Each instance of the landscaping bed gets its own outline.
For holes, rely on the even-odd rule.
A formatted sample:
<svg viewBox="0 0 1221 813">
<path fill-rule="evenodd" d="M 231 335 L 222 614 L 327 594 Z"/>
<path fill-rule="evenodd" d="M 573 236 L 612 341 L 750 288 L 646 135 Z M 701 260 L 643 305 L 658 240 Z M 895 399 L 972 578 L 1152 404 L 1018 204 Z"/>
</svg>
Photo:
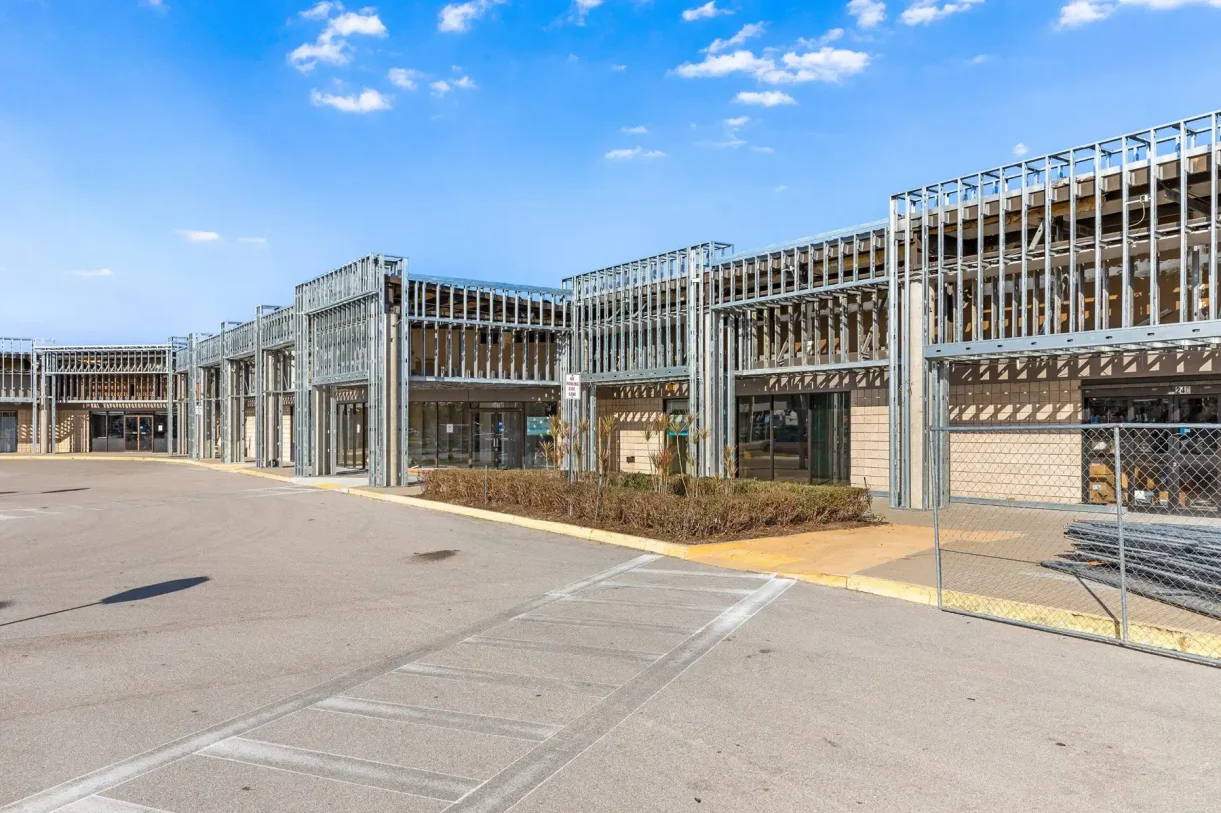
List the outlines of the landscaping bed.
<svg viewBox="0 0 1221 813">
<path fill-rule="evenodd" d="M 870 495 L 866 489 L 842 486 L 819 486 L 751 480 L 702 478 L 609 474 L 600 482 L 593 475 L 569 484 L 566 474 L 550 470 L 435 469 L 423 474 L 423 498 L 427 499 L 685 543 L 697 543 L 812 530 L 860 522 L 870 511 Z"/>
</svg>

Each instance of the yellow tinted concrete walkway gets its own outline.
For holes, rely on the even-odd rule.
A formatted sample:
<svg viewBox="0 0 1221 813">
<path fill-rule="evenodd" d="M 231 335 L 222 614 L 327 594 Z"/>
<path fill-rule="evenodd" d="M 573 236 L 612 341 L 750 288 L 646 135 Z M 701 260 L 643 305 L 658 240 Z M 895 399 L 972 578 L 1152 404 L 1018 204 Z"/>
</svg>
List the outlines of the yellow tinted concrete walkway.
<svg viewBox="0 0 1221 813">
<path fill-rule="evenodd" d="M 884 525 L 852 529 L 819 531 L 783 536 L 690 546 L 686 559 L 706 564 L 751 571 L 781 571 L 787 574 L 826 574 L 847 576 L 932 548 L 934 544 L 932 528 L 907 525 Z"/>
</svg>

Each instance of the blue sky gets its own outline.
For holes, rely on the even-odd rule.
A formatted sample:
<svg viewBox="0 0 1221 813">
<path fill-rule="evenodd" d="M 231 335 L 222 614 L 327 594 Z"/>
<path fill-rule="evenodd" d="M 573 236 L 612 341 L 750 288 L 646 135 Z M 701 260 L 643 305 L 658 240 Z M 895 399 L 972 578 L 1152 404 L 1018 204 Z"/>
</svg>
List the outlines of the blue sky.
<svg viewBox="0 0 1221 813">
<path fill-rule="evenodd" d="M 565 275 L 685 244 L 717 238 L 747 248 L 884 217 L 889 193 L 1011 161 L 1019 143 L 1035 155 L 1221 107 L 1221 66 L 1212 58 L 1221 28 L 1220 0 L 653 0 L 475 0 L 350 4 L 239 0 L 0 0 L 0 335 L 49 337 L 62 341 L 150 341 L 251 318 L 255 305 L 291 303 L 293 285 L 367 252 L 407 255 L 416 272 L 555 285 Z"/>
</svg>

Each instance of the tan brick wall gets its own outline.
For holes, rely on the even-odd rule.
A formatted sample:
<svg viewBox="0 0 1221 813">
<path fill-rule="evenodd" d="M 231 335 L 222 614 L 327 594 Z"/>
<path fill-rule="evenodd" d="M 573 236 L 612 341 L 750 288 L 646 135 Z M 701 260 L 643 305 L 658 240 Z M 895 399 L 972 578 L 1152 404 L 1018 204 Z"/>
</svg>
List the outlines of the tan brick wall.
<svg viewBox="0 0 1221 813">
<path fill-rule="evenodd" d="M 889 489 L 889 433 L 888 390 L 884 388 L 853 389 L 850 398 L 850 451 L 851 481 L 853 485 L 875 491 L 885 491 Z"/>
<path fill-rule="evenodd" d="M 1080 432 L 1075 430 L 951 433 L 949 445 L 950 460 L 950 488 L 952 496 L 1017 501 L 1064 503 L 1080 503 L 1082 498 L 1082 453 Z M 1082 421 L 1082 382 L 1075 364 L 1067 362 L 1032 362 L 982 366 L 958 373 L 950 386 L 949 421 L 952 426 L 981 426 L 1074 424 Z"/>
<path fill-rule="evenodd" d="M 56 411 L 55 444 L 55 452 L 60 453 L 83 453 L 89 451 L 89 410 L 84 410 L 59 407 Z"/>
<path fill-rule="evenodd" d="M 282 456 L 280 461 L 281 465 L 292 462 L 293 438 L 294 429 L 293 422 L 294 414 L 292 408 L 285 408 L 281 424 L 281 452 Z"/>
<path fill-rule="evenodd" d="M 660 448 L 662 439 L 655 434 L 649 442 L 645 438 L 649 424 L 663 414 L 664 400 L 660 395 L 634 396 L 624 391 L 612 391 L 605 396 L 600 391 L 597 408 L 600 415 L 615 415 L 619 421 L 614 442 L 614 459 L 618 471 L 630 473 L 651 473 L 653 468 L 649 457 Z"/>
</svg>

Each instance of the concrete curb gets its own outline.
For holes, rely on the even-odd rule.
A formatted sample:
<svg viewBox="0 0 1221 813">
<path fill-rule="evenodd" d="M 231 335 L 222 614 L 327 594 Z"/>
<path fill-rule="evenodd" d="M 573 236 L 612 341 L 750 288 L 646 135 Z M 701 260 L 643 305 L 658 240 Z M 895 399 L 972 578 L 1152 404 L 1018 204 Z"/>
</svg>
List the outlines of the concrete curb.
<svg viewBox="0 0 1221 813">
<path fill-rule="evenodd" d="M 458 505 L 328 483 L 306 483 L 305 487 L 324 489 L 368 499 L 510 525 L 687 560 L 694 546 Z M 943 607 L 948 610 L 958 610 L 1117 641 L 1121 633 L 1119 622 L 1112 618 L 967 593 L 943 591 Z M 934 607 L 938 606 L 936 587 L 866 576 L 765 570 L 752 571 L 822 586 L 869 594 Z M 1221 636 L 1129 622 L 1129 641 L 1142 646 L 1158 648 L 1211 659 L 1221 658 Z M 75 454 L 51 455 L 5 455 L 6 460 L 120 460 L 134 462 L 168 462 L 286 482 L 295 482 L 294 478 L 241 466 L 170 457 L 103 457 Z"/>
</svg>

